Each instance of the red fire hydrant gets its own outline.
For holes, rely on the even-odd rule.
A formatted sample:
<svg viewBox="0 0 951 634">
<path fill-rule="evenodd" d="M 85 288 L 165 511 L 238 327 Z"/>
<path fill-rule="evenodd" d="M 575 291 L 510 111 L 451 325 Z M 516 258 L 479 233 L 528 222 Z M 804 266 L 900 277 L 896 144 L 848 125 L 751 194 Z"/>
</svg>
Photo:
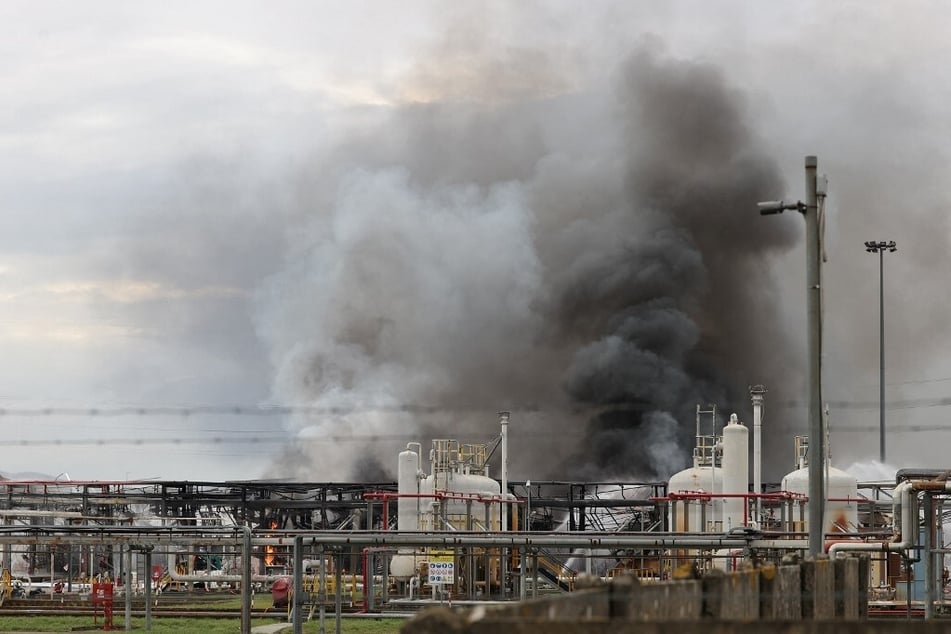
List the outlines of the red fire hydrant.
<svg viewBox="0 0 951 634">
<path fill-rule="evenodd" d="M 94 582 L 92 586 L 92 599 L 94 607 L 94 624 L 97 624 L 98 608 L 102 606 L 104 623 L 103 630 L 113 630 L 113 612 L 114 584 L 110 581 L 104 582 Z"/>
</svg>

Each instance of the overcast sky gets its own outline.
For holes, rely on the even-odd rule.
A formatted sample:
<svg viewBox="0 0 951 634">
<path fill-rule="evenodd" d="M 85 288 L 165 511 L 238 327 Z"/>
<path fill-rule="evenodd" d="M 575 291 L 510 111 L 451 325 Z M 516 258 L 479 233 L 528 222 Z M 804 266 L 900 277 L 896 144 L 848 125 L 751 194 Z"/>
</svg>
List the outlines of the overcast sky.
<svg viewBox="0 0 951 634">
<path fill-rule="evenodd" d="M 426 254 L 428 270 L 442 273 L 427 290 L 404 295 L 418 306 L 395 305 L 376 320 L 419 323 L 417 337 L 460 337 L 465 333 L 428 328 L 418 311 L 448 311 L 443 301 L 463 288 L 465 310 L 495 342 L 511 342 L 511 360 L 486 347 L 494 363 L 516 365 L 529 354 L 525 334 L 539 332 L 530 317 L 493 326 L 493 310 L 473 288 L 504 299 L 506 310 L 535 315 L 551 252 L 503 261 L 485 254 L 516 251 L 547 218 L 498 212 L 522 207 L 542 165 L 504 165 L 534 142 L 550 162 L 580 146 L 588 156 L 618 143 L 612 132 L 573 127 L 567 104 L 585 102 L 585 112 L 610 111 L 612 89 L 632 55 L 648 50 L 655 58 L 714 70 L 739 103 L 749 128 L 786 183 L 774 196 L 804 196 L 803 156 L 814 153 L 830 183 L 825 290 L 826 398 L 850 406 L 832 410 L 834 463 L 843 466 L 878 457 L 878 261 L 862 249 L 863 240 L 896 239 L 899 251 L 884 258 L 890 419 L 889 462 L 896 466 L 944 467 L 951 431 L 909 432 L 909 426 L 943 427 L 951 409 L 936 400 L 951 397 L 948 184 L 951 83 L 951 6 L 944 2 L 380 2 L 3 2 L 0 15 L 0 407 L 21 412 L 1 417 L 0 472 L 67 474 L 74 479 L 148 478 L 225 480 L 267 476 L 307 477 L 306 471 L 279 468 L 301 438 L 318 438 L 318 455 L 360 451 L 356 443 L 319 440 L 333 427 L 308 423 L 316 414 L 162 413 L 161 408 L 292 406 L 381 406 L 368 433 L 390 433 L 407 412 L 386 412 L 462 389 L 448 372 L 441 378 L 406 370 L 459 357 L 452 345 L 380 370 L 359 358 L 332 371 L 363 377 L 361 401 L 339 390 L 307 393 L 312 374 L 298 363 L 308 352 L 349 354 L 346 315 L 326 308 L 342 294 L 322 276 L 349 257 L 364 264 L 339 284 L 401 286 L 406 260 L 379 252 Z M 450 190 L 404 184 L 477 151 L 449 136 L 424 158 L 435 165 L 382 174 L 373 171 L 399 154 L 400 113 L 417 104 L 432 104 L 441 118 L 517 109 L 523 114 L 540 104 L 539 129 L 509 126 L 502 146 L 467 190 L 457 177 Z M 784 402 L 801 400 L 805 307 L 802 225 L 796 218 L 797 245 L 761 260 L 770 275 L 780 328 L 794 344 Z M 496 411 L 511 404 L 486 389 L 475 393 L 492 436 Z M 457 226 L 441 214 L 446 204 L 462 207 L 485 221 Z M 451 125 L 423 117 L 408 123 L 406 136 Z M 348 299 L 355 313 L 374 311 L 372 293 Z M 384 234 L 401 239 L 379 245 L 369 228 L 392 222 Z M 773 459 L 792 468 L 792 437 Z M 320 479 L 347 479 L 353 472 L 315 468 Z M 394 218 L 400 212 L 422 232 L 409 237 Z M 445 235 L 459 236 L 464 250 L 435 247 Z M 521 393 L 550 389 L 524 377 Z M 60 408 L 98 409 L 100 414 L 65 415 Z M 360 196 L 375 191 L 388 206 L 374 206 Z M 143 409 L 142 414 L 104 415 L 124 406 Z M 475 355 L 472 368 L 486 368 L 490 360 Z M 740 389 L 761 379 L 736 376 Z M 750 223 L 774 221 L 750 212 Z"/>
</svg>

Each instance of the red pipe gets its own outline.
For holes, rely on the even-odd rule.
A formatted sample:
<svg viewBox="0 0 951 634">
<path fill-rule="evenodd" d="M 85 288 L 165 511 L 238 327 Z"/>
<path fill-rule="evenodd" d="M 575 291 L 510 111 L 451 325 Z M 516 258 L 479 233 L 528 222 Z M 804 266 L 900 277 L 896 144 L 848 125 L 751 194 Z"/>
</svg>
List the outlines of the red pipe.
<svg viewBox="0 0 951 634">
<path fill-rule="evenodd" d="M 749 499 L 786 500 L 792 499 L 804 501 L 808 499 L 805 495 L 791 492 L 765 493 L 758 494 L 754 493 L 718 493 L 696 492 L 677 492 L 668 494 L 667 498 L 650 498 L 659 500 L 670 499 L 705 499 L 732 498 L 741 497 Z"/>
<path fill-rule="evenodd" d="M 381 500 L 385 501 L 402 498 L 413 499 L 422 498 L 473 501 L 492 503 L 501 503 L 522 504 L 527 502 L 516 498 L 512 499 L 499 496 L 487 496 L 480 494 L 475 494 L 444 492 L 437 492 L 430 494 L 403 494 L 391 492 L 370 492 L 363 495 L 364 499 Z"/>
</svg>

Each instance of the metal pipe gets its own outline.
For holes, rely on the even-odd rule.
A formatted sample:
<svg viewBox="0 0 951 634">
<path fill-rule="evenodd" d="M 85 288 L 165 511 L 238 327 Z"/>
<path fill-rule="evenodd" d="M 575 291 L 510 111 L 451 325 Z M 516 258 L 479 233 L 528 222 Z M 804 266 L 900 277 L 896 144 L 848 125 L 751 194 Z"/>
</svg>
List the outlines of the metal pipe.
<svg viewBox="0 0 951 634">
<path fill-rule="evenodd" d="M 829 558 L 835 558 L 838 553 L 858 551 L 871 552 L 879 551 L 890 552 L 900 552 L 909 550 L 914 546 L 915 538 L 914 534 L 917 524 L 914 511 L 915 489 L 915 481 L 904 481 L 895 488 L 894 498 L 893 517 L 900 518 L 899 542 L 873 542 L 839 543 L 833 544 L 829 550 Z M 939 484 L 951 491 L 951 482 Z M 929 485 L 932 483 L 917 483 Z"/>
<path fill-rule="evenodd" d="M 125 594 L 125 620 L 124 631 L 131 631 L 132 627 L 132 564 L 133 554 L 131 548 L 127 548 L 125 554 L 124 586 Z"/>
<path fill-rule="evenodd" d="M 438 532 L 412 534 L 371 532 L 337 533 L 324 532 L 305 534 L 316 544 L 327 546 L 420 546 L 458 548 L 469 546 L 486 547 L 529 548 L 533 546 L 545 547 L 608 548 L 640 547 L 663 548 L 718 548 L 743 547 L 749 540 L 744 536 L 713 535 L 700 533 L 683 534 L 661 533 L 631 534 L 607 533 L 538 533 L 528 534 L 506 533 L 444 533 Z"/>
<path fill-rule="evenodd" d="M 508 436 L 509 412 L 500 412 L 502 458 L 501 459 L 501 496 L 503 500 L 507 499 L 508 493 Z M 501 505 L 501 522 L 500 531 L 506 531 L 508 523 L 508 505 L 504 500 Z"/>
<path fill-rule="evenodd" d="M 81 512 L 73 511 L 38 510 L 26 509 L 21 510 L 13 509 L 2 509 L 0 512 L 0 517 L 7 517 L 11 518 L 22 517 L 51 517 L 58 518 L 81 519 L 85 518 Z M 89 519 L 95 518 L 101 520 L 102 517 L 88 516 Z"/>
<path fill-rule="evenodd" d="M 501 495 L 504 500 L 501 505 L 501 513 L 499 530 L 503 532 L 508 530 L 508 437 L 509 412 L 500 412 L 501 434 L 502 459 L 501 472 Z M 500 552 L 500 595 L 505 600 L 507 588 L 505 581 L 508 572 L 506 568 L 508 557 L 505 547 Z"/>
<path fill-rule="evenodd" d="M 508 532 L 439 532 L 407 533 L 372 531 L 299 531 L 280 537 L 253 537 L 251 529 L 243 526 L 245 533 L 242 544 L 247 554 L 253 545 L 289 546 L 294 537 L 302 536 L 316 545 L 361 547 L 366 546 L 430 546 L 451 548 L 468 546 L 495 547 L 532 547 L 622 548 L 627 546 L 705 548 L 742 547 L 747 541 L 746 537 L 721 534 L 717 536 L 701 533 L 597 533 L 593 532 L 524 534 Z M 124 532 L 118 535 L 98 530 L 88 535 L 74 530 L 65 535 L 54 527 L 45 527 L 41 530 L 19 531 L 12 533 L 0 531 L 0 544 L 42 544 L 59 543 L 100 544 L 104 543 L 127 544 L 135 540 L 158 544 L 207 544 L 213 541 L 235 543 L 239 538 L 232 533 L 227 541 L 220 535 L 176 537 L 149 532 L 136 536 Z M 251 585 L 251 556 L 243 557 L 245 567 L 240 581 Z M 228 575 L 211 577 L 203 576 L 199 580 L 232 580 Z M 266 575 L 254 575 L 254 579 L 266 579 Z"/>
<path fill-rule="evenodd" d="M 239 583 L 243 582 L 244 578 L 243 574 L 231 574 L 213 575 L 206 573 L 182 574 L 169 570 L 168 575 L 173 581 L 191 583 Z M 283 574 L 279 575 L 264 575 L 252 574 L 251 577 L 252 582 L 271 583 L 279 579 L 288 576 Z"/>
<path fill-rule="evenodd" d="M 324 546 L 322 544 L 319 549 L 319 579 L 318 592 L 319 614 L 319 634 L 325 634 L 325 614 L 326 610 L 325 606 L 326 598 L 326 555 Z"/>
<path fill-rule="evenodd" d="M 370 548 L 363 548 L 362 553 L 363 577 L 363 612 L 366 613 L 373 609 L 372 583 L 369 579 L 369 573 L 368 569 L 371 564 Z"/>
<path fill-rule="evenodd" d="M 932 492 L 925 492 L 923 508 L 925 519 L 924 549 L 925 557 L 925 594 L 924 617 L 927 621 L 934 617 L 934 602 L 936 598 L 934 572 L 934 555 L 932 551 L 934 547 L 933 532 L 935 522 L 933 496 Z"/>
<path fill-rule="evenodd" d="M 750 393 L 753 409 L 753 494 L 762 494 L 762 411 L 766 389 L 762 384 L 750 387 Z M 755 505 L 757 526 L 759 526 L 761 515 L 761 501 L 757 498 Z"/>
<path fill-rule="evenodd" d="M 242 579 L 241 583 L 242 601 L 241 628 L 241 634 L 251 634 L 251 600 L 252 594 L 251 579 L 252 532 L 250 527 L 244 526 L 238 527 L 243 530 L 242 551 Z"/>
<path fill-rule="evenodd" d="M 303 630 L 302 621 L 303 579 L 303 536 L 298 536 L 294 538 L 293 553 L 293 574 L 292 612 L 293 634 L 302 634 Z"/>
<path fill-rule="evenodd" d="M 144 552 L 145 560 L 145 565 L 146 577 L 144 581 L 145 617 L 145 627 L 146 631 L 151 631 L 152 627 L 152 608 L 151 604 L 152 592 L 152 551 L 148 549 Z"/>
<path fill-rule="evenodd" d="M 335 551 L 334 556 L 335 590 L 335 628 L 336 634 L 341 634 L 342 620 L 342 596 L 343 592 L 342 585 L 342 575 L 341 564 L 342 564 L 340 551 Z"/>
</svg>

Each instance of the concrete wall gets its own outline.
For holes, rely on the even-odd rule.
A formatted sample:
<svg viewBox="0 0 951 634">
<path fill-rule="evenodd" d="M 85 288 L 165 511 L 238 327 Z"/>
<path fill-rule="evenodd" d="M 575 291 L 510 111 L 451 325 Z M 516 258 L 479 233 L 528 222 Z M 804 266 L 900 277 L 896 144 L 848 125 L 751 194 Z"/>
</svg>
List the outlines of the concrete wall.
<svg viewBox="0 0 951 634">
<path fill-rule="evenodd" d="M 883 629 L 866 621 L 867 605 L 867 557 L 848 558 L 834 562 L 824 557 L 794 565 L 775 566 L 771 565 L 732 573 L 711 571 L 702 578 L 652 583 L 640 581 L 633 577 L 622 577 L 602 586 L 565 595 L 518 603 L 477 607 L 462 613 L 445 610 L 430 610 L 407 622 L 401 631 L 411 634 L 458 632 L 462 634 L 496 634 L 528 632 L 555 634 L 578 632 L 652 632 L 677 634 L 762 631 L 764 627 L 760 621 L 773 621 L 784 634 L 905 632 L 901 629 Z M 751 624 L 752 629 L 744 629 L 743 624 Z M 916 630 L 926 632 L 946 630 Z"/>
</svg>

